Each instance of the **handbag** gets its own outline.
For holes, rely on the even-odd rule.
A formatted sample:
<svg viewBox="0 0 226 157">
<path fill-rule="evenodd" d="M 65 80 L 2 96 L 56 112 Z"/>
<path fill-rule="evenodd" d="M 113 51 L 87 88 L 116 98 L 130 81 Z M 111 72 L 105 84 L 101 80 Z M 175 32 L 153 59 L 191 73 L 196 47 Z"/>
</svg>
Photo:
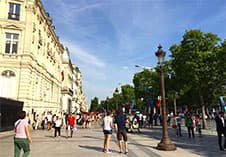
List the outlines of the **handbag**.
<svg viewBox="0 0 226 157">
<path fill-rule="evenodd" d="M 75 127 L 71 130 L 74 132 L 76 132 L 78 130 L 77 127 Z"/>
</svg>

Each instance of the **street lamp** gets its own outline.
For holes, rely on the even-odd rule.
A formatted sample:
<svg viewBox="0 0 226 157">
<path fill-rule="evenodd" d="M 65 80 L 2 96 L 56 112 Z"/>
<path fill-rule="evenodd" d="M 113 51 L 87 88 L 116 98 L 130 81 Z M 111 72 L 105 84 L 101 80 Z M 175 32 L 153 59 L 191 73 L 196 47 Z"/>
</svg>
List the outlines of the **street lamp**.
<svg viewBox="0 0 226 157">
<path fill-rule="evenodd" d="M 158 63 L 160 67 L 160 77 L 161 89 L 162 113 L 163 120 L 162 121 L 162 138 L 160 142 L 157 146 L 157 149 L 167 151 L 171 151 L 176 150 L 176 147 L 171 141 L 168 134 L 167 116 L 166 109 L 165 91 L 164 77 L 163 72 L 163 65 L 165 54 L 166 53 L 162 50 L 162 46 L 160 44 L 158 47 L 158 51 L 154 54 L 156 55 L 158 59 Z"/>
<path fill-rule="evenodd" d="M 118 111 L 118 95 L 119 91 L 117 87 L 115 90 L 116 98 L 116 111 Z"/>
</svg>

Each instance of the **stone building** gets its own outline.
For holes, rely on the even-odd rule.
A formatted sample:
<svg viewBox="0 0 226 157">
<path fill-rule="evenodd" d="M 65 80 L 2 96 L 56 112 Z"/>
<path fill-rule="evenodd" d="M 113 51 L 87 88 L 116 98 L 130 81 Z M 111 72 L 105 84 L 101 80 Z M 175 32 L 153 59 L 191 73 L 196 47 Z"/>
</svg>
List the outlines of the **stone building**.
<svg viewBox="0 0 226 157">
<path fill-rule="evenodd" d="M 70 59 L 68 49 L 61 44 L 58 37 L 55 32 L 55 28 L 52 23 L 52 20 L 44 9 L 40 0 L 0 0 L 1 9 L 0 10 L 0 97 L 10 98 L 16 100 L 24 101 L 24 110 L 25 110 L 31 113 L 41 113 L 47 111 L 57 112 L 62 111 L 72 111 L 72 103 L 81 105 L 87 106 L 84 100 L 81 104 L 79 99 L 85 100 L 83 92 L 78 92 L 75 90 L 83 87 L 73 85 L 81 83 L 80 77 L 77 81 L 75 76 L 82 74 L 77 74 L 75 68 Z M 81 94 L 75 96 L 75 92 Z M 65 54 L 69 56 L 65 58 Z"/>
</svg>

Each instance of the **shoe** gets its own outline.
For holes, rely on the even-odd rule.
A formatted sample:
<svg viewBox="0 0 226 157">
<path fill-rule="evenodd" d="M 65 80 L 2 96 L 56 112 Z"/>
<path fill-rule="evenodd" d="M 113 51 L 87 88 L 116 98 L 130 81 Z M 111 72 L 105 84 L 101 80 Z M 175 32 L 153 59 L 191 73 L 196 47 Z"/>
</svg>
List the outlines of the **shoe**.
<svg viewBox="0 0 226 157">
<path fill-rule="evenodd" d="M 128 151 L 125 151 L 126 156 L 128 153 Z"/>
<path fill-rule="evenodd" d="M 105 150 L 104 152 L 108 154 L 113 152 L 109 150 Z"/>
<path fill-rule="evenodd" d="M 224 151 L 224 149 L 222 148 L 220 148 L 220 151 Z"/>
</svg>

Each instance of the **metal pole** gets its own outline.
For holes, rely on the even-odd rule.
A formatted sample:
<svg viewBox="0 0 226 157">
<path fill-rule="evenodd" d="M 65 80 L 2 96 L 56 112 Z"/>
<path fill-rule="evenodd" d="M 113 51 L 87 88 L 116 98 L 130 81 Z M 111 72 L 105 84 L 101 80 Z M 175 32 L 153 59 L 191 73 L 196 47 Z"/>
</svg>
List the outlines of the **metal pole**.
<svg viewBox="0 0 226 157">
<path fill-rule="evenodd" d="M 168 134 L 167 115 L 166 108 L 165 91 L 164 77 L 163 72 L 163 68 L 161 64 L 160 66 L 160 77 L 161 89 L 162 105 L 162 128 L 163 126 L 162 131 L 162 138 L 159 144 L 158 143 L 157 149 L 161 150 L 170 151 L 176 150 L 176 147 L 171 141 Z"/>
</svg>

